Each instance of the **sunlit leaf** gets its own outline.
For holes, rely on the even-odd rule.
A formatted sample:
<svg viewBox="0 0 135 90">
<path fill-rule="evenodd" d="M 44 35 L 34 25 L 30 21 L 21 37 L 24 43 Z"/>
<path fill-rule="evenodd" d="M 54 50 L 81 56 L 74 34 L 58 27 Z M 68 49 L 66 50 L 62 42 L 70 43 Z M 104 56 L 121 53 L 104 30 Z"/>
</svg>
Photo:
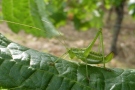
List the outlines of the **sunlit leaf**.
<svg viewBox="0 0 135 90">
<path fill-rule="evenodd" d="M 9 27 L 15 32 L 17 33 L 21 30 L 25 30 L 26 33 L 30 33 L 34 35 L 39 36 L 51 37 L 59 35 L 59 34 L 55 29 L 52 23 L 49 21 L 45 5 L 44 0 L 3 0 L 2 5 L 2 10 L 4 18 L 4 19 L 12 22 L 16 22 L 14 23 L 8 23 Z M 20 23 L 20 25 L 18 24 L 14 24 L 16 23 Z M 22 24 L 24 25 L 21 25 Z M 40 29 L 37 29 L 38 28 Z"/>
</svg>

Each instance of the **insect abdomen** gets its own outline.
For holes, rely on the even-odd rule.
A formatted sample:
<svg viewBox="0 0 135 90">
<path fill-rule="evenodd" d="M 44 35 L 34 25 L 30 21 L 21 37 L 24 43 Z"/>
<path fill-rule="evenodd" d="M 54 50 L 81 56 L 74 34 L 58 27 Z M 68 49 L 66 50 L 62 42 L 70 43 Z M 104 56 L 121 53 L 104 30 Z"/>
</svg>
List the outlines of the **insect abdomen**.
<svg viewBox="0 0 135 90">
<path fill-rule="evenodd" d="M 102 55 L 99 53 L 90 53 L 86 59 L 87 61 L 86 62 L 90 64 L 98 64 L 103 62 L 103 55 Z M 105 57 L 104 58 L 105 60 Z"/>
</svg>

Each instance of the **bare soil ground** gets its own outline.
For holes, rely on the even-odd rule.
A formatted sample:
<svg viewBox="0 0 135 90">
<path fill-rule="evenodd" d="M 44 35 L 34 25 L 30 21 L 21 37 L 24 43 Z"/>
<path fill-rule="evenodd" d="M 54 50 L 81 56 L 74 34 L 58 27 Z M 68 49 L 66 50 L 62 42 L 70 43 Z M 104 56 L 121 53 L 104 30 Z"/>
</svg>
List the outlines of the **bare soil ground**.
<svg viewBox="0 0 135 90">
<path fill-rule="evenodd" d="M 56 56 L 60 56 L 65 52 L 66 52 L 65 46 L 61 43 L 64 40 L 66 44 L 66 46 L 71 47 L 86 47 L 93 39 L 96 34 L 97 30 L 93 29 L 83 32 L 79 32 L 73 28 L 73 26 L 71 23 L 63 27 L 59 28 L 59 29 L 64 35 L 65 39 L 62 39 L 60 40 L 56 38 L 51 39 L 43 38 L 38 38 L 33 36 L 29 34 L 25 34 L 23 31 L 17 34 L 13 33 L 8 27 L 6 23 L 1 23 L 0 26 L 0 33 L 1 33 L 7 37 L 9 39 L 15 42 L 30 48 L 35 49 L 39 51 L 50 53 Z M 125 17 L 122 26 L 118 41 L 117 45 L 118 49 L 118 55 L 115 57 L 113 59 L 110 63 L 107 64 L 108 67 L 112 67 L 127 68 L 135 68 L 135 20 L 129 17 Z M 104 27 L 103 29 L 104 41 L 105 49 L 105 53 L 108 54 L 110 49 L 111 44 L 112 36 L 113 31 L 109 28 L 108 27 Z M 95 43 L 94 50 L 98 49 L 99 41 L 99 40 Z M 128 23 L 127 21 L 128 18 Z"/>
</svg>

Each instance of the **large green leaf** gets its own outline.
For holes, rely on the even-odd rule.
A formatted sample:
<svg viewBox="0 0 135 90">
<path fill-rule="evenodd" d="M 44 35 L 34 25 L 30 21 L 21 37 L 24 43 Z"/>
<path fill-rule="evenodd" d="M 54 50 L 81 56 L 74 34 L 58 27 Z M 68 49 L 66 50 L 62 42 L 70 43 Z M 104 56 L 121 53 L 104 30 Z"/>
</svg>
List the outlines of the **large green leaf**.
<svg viewBox="0 0 135 90">
<path fill-rule="evenodd" d="M 106 69 L 98 67 L 95 67 L 88 65 L 88 78 L 86 78 L 86 65 L 69 61 L 63 59 L 59 59 L 59 61 L 55 62 L 58 58 L 54 56 L 46 53 L 38 52 L 38 51 L 27 48 L 11 41 L 10 41 L 1 34 L 0 35 L 0 87 L 7 88 L 5 89 L 20 90 L 134 90 L 135 88 L 135 70 L 130 70 L 132 69 L 126 70 L 120 69 L 114 68 L 116 69 Z"/>
<path fill-rule="evenodd" d="M 43 36 L 50 37 L 59 35 L 59 34 L 55 29 L 51 22 L 48 19 L 47 13 L 45 5 L 44 0 L 3 0 L 2 3 L 2 10 L 5 21 L 6 20 L 22 24 L 24 24 L 25 26 L 14 24 L 16 23 L 8 23 L 10 27 L 13 31 L 17 33 L 18 32 L 23 29 L 26 33 L 30 33 L 37 36 Z M 32 28 L 31 27 L 35 27 L 41 29 L 39 30 Z M 27 26 L 32 26 L 30 27 L 26 27 L 27 24 Z"/>
</svg>

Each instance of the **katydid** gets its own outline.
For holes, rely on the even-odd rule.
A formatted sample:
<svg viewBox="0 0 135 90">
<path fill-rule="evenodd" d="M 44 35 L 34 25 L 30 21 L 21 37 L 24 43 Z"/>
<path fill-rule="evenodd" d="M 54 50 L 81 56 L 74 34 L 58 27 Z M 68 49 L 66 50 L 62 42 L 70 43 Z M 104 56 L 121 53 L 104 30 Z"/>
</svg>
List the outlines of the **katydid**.
<svg viewBox="0 0 135 90">
<path fill-rule="evenodd" d="M 88 63 L 89 64 L 98 64 L 103 63 L 105 68 L 105 63 L 109 62 L 113 57 L 114 55 L 112 52 L 110 53 L 106 56 L 104 56 L 104 51 L 103 42 L 102 29 L 100 29 L 97 33 L 95 37 L 88 47 L 83 49 L 74 48 L 68 49 L 68 53 L 71 59 L 74 59 L 72 58 L 76 57 L 81 60 Z M 95 42 L 100 35 L 101 40 L 102 52 L 101 53 L 95 52 L 91 50 Z"/>
<path fill-rule="evenodd" d="M 110 53 L 106 56 L 104 56 L 104 49 L 103 42 L 102 29 L 100 29 L 97 33 L 95 37 L 88 47 L 86 48 L 81 49 L 77 48 L 67 48 L 67 53 L 68 53 L 70 58 L 73 59 L 75 57 L 76 57 L 84 62 L 88 64 L 98 64 L 103 63 L 105 68 L 105 63 L 106 63 L 112 60 L 113 56 L 114 56 L 113 52 Z M 102 48 L 102 52 L 101 53 L 97 52 L 95 52 L 91 50 L 95 42 L 100 35 L 100 39 Z M 58 61 L 57 59 L 56 62 Z"/>
</svg>

